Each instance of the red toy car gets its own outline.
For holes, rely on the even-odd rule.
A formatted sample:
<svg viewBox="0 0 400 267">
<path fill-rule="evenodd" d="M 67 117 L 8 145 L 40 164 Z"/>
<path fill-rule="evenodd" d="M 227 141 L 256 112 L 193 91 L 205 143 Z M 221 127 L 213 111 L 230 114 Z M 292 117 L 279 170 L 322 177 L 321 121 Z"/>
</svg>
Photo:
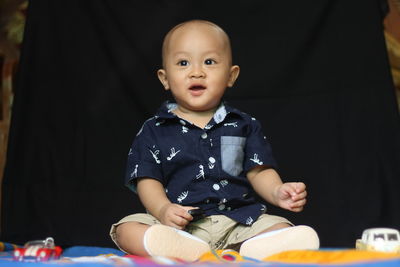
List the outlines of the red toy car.
<svg viewBox="0 0 400 267">
<path fill-rule="evenodd" d="M 46 261 L 50 260 L 57 259 L 61 256 L 62 250 L 60 246 L 55 246 L 53 237 L 49 237 L 44 240 L 40 240 L 32 241 L 26 243 L 23 248 L 16 248 L 14 251 L 13 256 L 16 261 Z"/>
</svg>

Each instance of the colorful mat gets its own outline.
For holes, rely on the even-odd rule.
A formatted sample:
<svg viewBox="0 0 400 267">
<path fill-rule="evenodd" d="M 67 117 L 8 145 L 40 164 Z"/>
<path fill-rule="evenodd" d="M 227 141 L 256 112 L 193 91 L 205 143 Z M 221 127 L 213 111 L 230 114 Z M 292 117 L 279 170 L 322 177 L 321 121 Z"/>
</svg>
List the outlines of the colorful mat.
<svg viewBox="0 0 400 267">
<path fill-rule="evenodd" d="M 16 245 L 0 242 L 0 266 L 21 267 L 50 267 L 54 266 L 73 267 L 116 267 L 123 266 L 146 267 L 161 267 L 167 265 L 214 267 L 228 266 L 243 267 L 272 266 L 283 267 L 283 266 L 292 267 L 333 267 L 337 266 L 344 267 L 359 267 L 363 266 L 372 267 L 396 267 L 400 266 L 400 254 L 379 252 L 361 251 L 351 249 L 307 251 L 308 250 L 289 251 L 280 253 L 266 258 L 262 261 L 250 258 L 241 257 L 237 252 L 230 250 L 218 251 L 206 253 L 197 262 L 187 262 L 177 259 L 162 257 L 142 257 L 131 255 L 125 255 L 117 249 L 111 248 L 76 246 L 65 249 L 60 259 L 47 262 L 18 262 L 13 260 L 12 253 Z"/>
</svg>

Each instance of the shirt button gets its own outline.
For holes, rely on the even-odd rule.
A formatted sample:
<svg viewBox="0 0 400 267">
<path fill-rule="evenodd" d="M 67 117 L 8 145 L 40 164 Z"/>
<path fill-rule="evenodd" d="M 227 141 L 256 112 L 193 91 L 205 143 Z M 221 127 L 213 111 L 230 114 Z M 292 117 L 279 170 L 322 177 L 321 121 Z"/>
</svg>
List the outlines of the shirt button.
<svg viewBox="0 0 400 267">
<path fill-rule="evenodd" d="M 184 120 L 180 120 L 180 124 L 182 125 L 186 125 L 186 122 Z"/>
<path fill-rule="evenodd" d="M 224 204 L 220 204 L 218 207 L 219 210 L 224 210 L 225 209 L 225 205 Z"/>
<path fill-rule="evenodd" d="M 208 135 L 206 134 L 208 133 L 203 132 L 205 133 L 202 133 L 201 137 L 202 139 L 206 139 Z"/>
<path fill-rule="evenodd" d="M 214 190 L 218 191 L 220 188 L 221 187 L 217 184 L 214 184 L 213 187 Z"/>
</svg>

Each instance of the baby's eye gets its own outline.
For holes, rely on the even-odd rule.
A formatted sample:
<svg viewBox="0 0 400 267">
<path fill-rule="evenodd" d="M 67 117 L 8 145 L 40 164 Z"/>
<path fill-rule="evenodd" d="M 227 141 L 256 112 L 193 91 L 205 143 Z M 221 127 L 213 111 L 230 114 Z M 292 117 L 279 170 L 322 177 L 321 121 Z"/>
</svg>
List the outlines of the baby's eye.
<svg viewBox="0 0 400 267">
<path fill-rule="evenodd" d="M 179 66 L 188 66 L 189 64 L 190 63 L 186 60 L 180 60 L 178 63 Z"/>
<path fill-rule="evenodd" d="M 211 65 L 216 63 L 216 61 L 212 59 L 206 59 L 204 63 L 207 65 Z"/>
</svg>

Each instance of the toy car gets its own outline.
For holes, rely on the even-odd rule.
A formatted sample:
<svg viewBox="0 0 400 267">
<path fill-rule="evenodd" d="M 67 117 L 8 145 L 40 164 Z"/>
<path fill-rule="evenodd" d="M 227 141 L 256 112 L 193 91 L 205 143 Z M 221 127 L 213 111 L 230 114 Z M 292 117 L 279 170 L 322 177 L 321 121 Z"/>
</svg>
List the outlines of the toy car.
<svg viewBox="0 0 400 267">
<path fill-rule="evenodd" d="M 371 228 L 363 231 L 362 238 L 356 240 L 356 249 L 361 250 L 378 251 L 385 252 L 400 253 L 400 235 L 398 230 L 389 228 Z"/>
<path fill-rule="evenodd" d="M 46 261 L 54 259 L 58 259 L 61 255 L 62 251 L 61 247 L 55 246 L 53 237 L 49 237 L 44 240 L 39 240 L 27 242 L 22 248 L 16 248 L 13 253 L 14 260 L 19 261 Z"/>
</svg>

